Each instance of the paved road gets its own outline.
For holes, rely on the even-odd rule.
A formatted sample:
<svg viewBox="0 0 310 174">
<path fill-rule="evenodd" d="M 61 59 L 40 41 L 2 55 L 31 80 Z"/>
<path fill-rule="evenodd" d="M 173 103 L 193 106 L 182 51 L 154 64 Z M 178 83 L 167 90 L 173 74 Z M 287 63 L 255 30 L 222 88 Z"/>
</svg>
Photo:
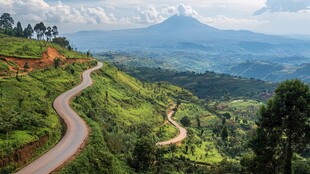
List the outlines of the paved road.
<svg viewBox="0 0 310 174">
<path fill-rule="evenodd" d="M 90 77 L 91 72 L 99 69 L 102 67 L 102 63 L 99 62 L 97 66 L 93 68 L 87 70 L 83 72 L 83 81 L 79 85 L 57 97 L 53 104 L 56 111 L 64 121 L 67 127 L 67 130 L 64 136 L 61 140 L 56 146 L 39 158 L 24 168 L 17 172 L 17 174 L 46 174 L 50 173 L 63 164 L 79 150 L 84 141 L 86 141 L 89 131 L 87 125 L 69 105 L 70 101 L 73 97 L 77 95 L 84 89 L 91 85 L 92 81 Z"/>
<path fill-rule="evenodd" d="M 176 137 L 172 139 L 165 141 L 156 143 L 156 145 L 164 146 L 165 145 L 173 144 L 178 143 L 185 139 L 187 136 L 187 132 L 185 128 L 181 127 L 178 123 L 173 120 L 172 121 L 172 117 L 175 112 L 176 111 L 171 110 L 171 112 L 170 110 L 167 116 L 170 123 L 174 125 L 175 127 L 179 129 L 179 135 Z"/>
</svg>

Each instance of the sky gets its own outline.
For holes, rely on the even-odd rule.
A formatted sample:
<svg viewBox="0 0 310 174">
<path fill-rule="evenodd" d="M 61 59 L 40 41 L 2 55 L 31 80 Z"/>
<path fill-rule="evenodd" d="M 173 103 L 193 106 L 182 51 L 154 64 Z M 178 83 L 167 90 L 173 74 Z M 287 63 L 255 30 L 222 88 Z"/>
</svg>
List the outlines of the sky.
<svg viewBox="0 0 310 174">
<path fill-rule="evenodd" d="M 291 35 L 310 35 L 310 0 L 182 0 L 184 1 L 173 0 L 84 0 L 0 0 L 0 14 L 7 12 L 11 14 L 15 21 L 21 21 L 24 27 L 29 23 L 33 25 L 42 21 L 47 25 L 57 25 L 61 33 L 70 33 L 83 30 L 111 30 L 129 28 L 139 28 L 148 26 L 159 23 L 175 14 L 180 15 L 192 16 L 204 23 L 220 29 L 247 30 L 268 34 Z"/>
</svg>

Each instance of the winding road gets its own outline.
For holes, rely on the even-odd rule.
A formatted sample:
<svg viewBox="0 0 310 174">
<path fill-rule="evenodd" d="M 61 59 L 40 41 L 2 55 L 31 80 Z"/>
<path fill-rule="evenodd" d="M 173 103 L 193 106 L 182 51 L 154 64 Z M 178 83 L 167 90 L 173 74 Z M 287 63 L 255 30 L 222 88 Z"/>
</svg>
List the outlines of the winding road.
<svg viewBox="0 0 310 174">
<path fill-rule="evenodd" d="M 172 139 L 165 141 L 156 143 L 156 145 L 162 146 L 172 144 L 178 143 L 185 139 L 187 137 L 187 133 L 186 129 L 180 126 L 177 122 L 172 119 L 172 117 L 175 112 L 176 111 L 170 110 L 168 114 L 167 113 L 168 120 L 169 122 L 177 128 L 178 128 L 179 132 L 178 136 Z"/>
<path fill-rule="evenodd" d="M 17 172 L 17 174 L 46 174 L 50 173 L 62 165 L 70 158 L 76 154 L 86 140 L 88 136 L 89 132 L 88 127 L 85 122 L 85 121 L 81 119 L 77 113 L 71 108 L 69 104 L 72 98 L 79 94 L 81 91 L 89 86 L 93 83 L 91 79 L 90 74 L 94 71 L 100 69 L 103 65 L 100 61 L 97 66 L 87 70 L 83 72 L 82 76 L 83 80 L 79 85 L 57 97 L 53 104 L 54 108 L 56 111 L 64 121 L 67 127 L 65 135 L 57 145 L 42 156 L 24 168 Z"/>
</svg>

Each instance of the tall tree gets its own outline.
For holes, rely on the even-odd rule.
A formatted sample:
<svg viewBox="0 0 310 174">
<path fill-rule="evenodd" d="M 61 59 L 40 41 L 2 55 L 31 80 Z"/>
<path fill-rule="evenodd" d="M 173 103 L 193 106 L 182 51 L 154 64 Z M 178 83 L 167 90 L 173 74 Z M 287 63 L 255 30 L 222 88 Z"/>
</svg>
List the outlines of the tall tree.
<svg viewBox="0 0 310 174">
<path fill-rule="evenodd" d="M 33 35 L 34 30 L 33 29 L 31 25 L 29 23 L 28 25 L 24 30 L 23 32 L 24 36 L 24 37 L 29 38 L 31 38 Z"/>
<path fill-rule="evenodd" d="M 42 40 L 44 36 L 46 29 L 46 28 L 43 22 L 39 22 L 41 23 L 37 23 L 34 28 L 34 32 L 35 31 L 37 35 L 37 39 L 40 40 Z"/>
<path fill-rule="evenodd" d="M 24 36 L 23 31 L 23 29 L 21 24 L 18 20 L 17 26 L 15 30 L 15 36 L 18 37 L 23 37 Z"/>
<path fill-rule="evenodd" d="M 221 132 L 221 136 L 224 141 L 226 141 L 228 137 L 229 134 L 228 133 L 227 125 L 225 124 L 222 129 Z"/>
<path fill-rule="evenodd" d="M 54 37 L 55 38 L 58 36 L 59 32 L 58 31 L 58 27 L 57 26 L 53 26 L 52 29 L 52 34 Z"/>
<path fill-rule="evenodd" d="M 49 25 L 46 29 L 45 36 L 46 36 L 46 40 L 49 41 L 51 40 L 52 34 L 52 29 Z"/>
<path fill-rule="evenodd" d="M 9 35 L 13 35 L 14 34 L 13 31 L 14 20 L 13 19 L 10 15 L 9 13 L 3 13 L 0 18 L 0 29 L 3 30 L 4 33 Z"/>
<path fill-rule="evenodd" d="M 12 29 L 14 24 L 14 20 L 13 19 L 10 15 L 9 13 L 3 13 L 0 18 L 0 28 L 5 30 L 6 29 Z"/>
<path fill-rule="evenodd" d="M 279 85 L 275 92 L 275 96 L 268 102 L 266 107 L 261 107 L 260 118 L 258 123 L 257 136 L 251 141 L 250 145 L 260 162 L 265 163 L 269 161 L 269 165 L 273 173 L 279 173 L 292 174 L 292 161 L 293 153 L 300 153 L 310 142 L 310 93 L 309 86 L 298 80 L 288 80 Z M 266 164 L 260 165 L 266 168 Z"/>
</svg>

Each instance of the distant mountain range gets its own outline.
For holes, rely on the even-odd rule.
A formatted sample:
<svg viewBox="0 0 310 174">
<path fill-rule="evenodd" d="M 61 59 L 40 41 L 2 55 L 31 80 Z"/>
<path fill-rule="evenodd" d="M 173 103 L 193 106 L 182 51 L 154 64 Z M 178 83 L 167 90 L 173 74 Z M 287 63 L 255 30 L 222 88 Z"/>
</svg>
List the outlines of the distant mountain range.
<svg viewBox="0 0 310 174">
<path fill-rule="evenodd" d="M 154 59 L 169 64 L 169 67 L 180 70 L 188 70 L 202 72 L 209 70 L 220 72 L 228 72 L 232 74 L 239 74 L 239 69 L 236 73 L 234 70 L 240 64 L 251 61 L 255 62 L 260 61 L 273 64 L 281 64 L 281 66 L 292 65 L 296 65 L 309 62 L 310 58 L 310 41 L 280 36 L 260 34 L 248 31 L 221 30 L 202 23 L 193 17 L 175 15 L 160 23 L 146 28 L 117 30 L 111 31 L 83 31 L 66 35 L 79 49 L 86 50 L 90 49 L 92 52 L 101 53 L 109 51 L 117 51 Z M 241 74 L 247 77 L 247 72 Z"/>
</svg>

